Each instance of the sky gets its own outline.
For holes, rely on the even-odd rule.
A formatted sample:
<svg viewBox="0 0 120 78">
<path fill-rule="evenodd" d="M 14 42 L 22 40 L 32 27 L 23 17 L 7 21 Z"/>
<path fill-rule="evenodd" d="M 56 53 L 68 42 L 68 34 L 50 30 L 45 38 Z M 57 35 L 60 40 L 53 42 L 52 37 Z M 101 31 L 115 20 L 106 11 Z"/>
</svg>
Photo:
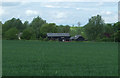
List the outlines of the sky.
<svg viewBox="0 0 120 78">
<path fill-rule="evenodd" d="M 96 16 L 97 14 L 101 15 L 105 22 L 108 23 L 114 23 L 118 21 L 118 2 L 113 2 L 111 1 L 111 2 L 105 1 L 107 2 L 82 2 L 84 1 L 78 2 L 67 2 L 69 1 L 63 2 L 62 1 L 54 2 L 55 1 L 50 2 L 44 1 L 46 2 L 37 2 L 32 1 L 28 2 L 29 1 L 24 2 L 20 1 L 6 1 L 2 2 L 2 7 L 0 9 L 0 20 L 4 23 L 5 21 L 10 19 L 14 17 L 15 18 L 20 18 L 22 21 L 23 22 L 27 20 L 27 21 L 31 22 L 33 18 L 39 16 L 43 19 L 47 21 L 49 23 L 56 23 L 58 25 L 62 24 L 63 25 L 77 25 L 78 22 L 80 22 L 81 26 L 82 26 L 88 23 L 89 18 L 93 17 L 91 16 Z"/>
</svg>

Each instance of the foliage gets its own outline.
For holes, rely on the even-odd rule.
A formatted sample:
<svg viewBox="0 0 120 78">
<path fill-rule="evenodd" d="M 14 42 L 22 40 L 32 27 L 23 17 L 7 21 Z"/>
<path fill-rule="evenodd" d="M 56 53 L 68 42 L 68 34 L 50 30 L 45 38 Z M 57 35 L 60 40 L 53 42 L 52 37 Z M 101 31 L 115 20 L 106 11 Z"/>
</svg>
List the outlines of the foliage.
<svg viewBox="0 0 120 78">
<path fill-rule="evenodd" d="M 110 34 L 114 33 L 114 30 L 112 24 L 106 24 L 104 27 L 104 33 L 109 33 Z"/>
<path fill-rule="evenodd" d="M 12 40 L 18 39 L 17 34 L 18 34 L 18 30 L 16 28 L 12 28 L 10 29 L 6 32 L 5 33 L 5 39 Z"/>
<path fill-rule="evenodd" d="M 114 41 L 113 36 L 114 38 L 113 34 L 114 36 L 114 30 L 112 24 L 108 24 L 104 25 L 103 31 L 102 38 L 99 39 L 105 41 L 105 40 L 108 41 L 106 40 L 110 41 Z"/>
<path fill-rule="evenodd" d="M 63 27 L 63 33 L 69 33 L 70 31 L 70 26 L 67 25 Z"/>
<path fill-rule="evenodd" d="M 113 27 L 113 28 L 116 33 L 119 29 L 120 31 L 120 22 L 118 22 L 114 24 Z"/>
<path fill-rule="evenodd" d="M 24 29 L 27 29 L 25 28 L 30 27 L 28 20 L 27 22 L 26 20 L 23 24 Z"/>
<path fill-rule="evenodd" d="M 57 26 L 57 32 L 60 33 L 69 33 L 70 31 L 70 26 L 66 25 L 67 26 L 59 25 L 61 26 Z"/>
<path fill-rule="evenodd" d="M 40 30 L 40 31 L 42 34 L 43 38 L 45 38 L 47 33 L 56 33 L 57 32 L 56 25 L 54 23 L 51 23 L 47 24 L 43 24 Z"/>
<path fill-rule="evenodd" d="M 24 28 L 22 23 L 20 19 L 13 18 L 10 20 L 6 21 L 3 25 L 3 30 L 4 32 L 10 29 L 11 28 L 15 28 L 20 31 L 22 31 Z"/>
<path fill-rule="evenodd" d="M 46 23 L 46 21 L 39 17 L 39 16 L 35 18 L 34 18 L 32 22 L 31 21 L 30 25 L 34 30 L 36 37 L 36 39 L 39 39 L 40 35 L 40 29 L 42 25 Z"/>
<path fill-rule="evenodd" d="M 34 36 L 34 32 L 32 28 L 30 27 L 29 27 L 23 31 L 22 38 L 28 40 L 37 38 Z"/>
<path fill-rule="evenodd" d="M 2 26 L 2 36 L 5 40 L 6 35 L 5 37 L 5 34 L 8 30 L 12 28 L 16 28 L 19 32 L 22 32 L 24 29 L 25 28 L 22 23 L 20 19 L 13 18 L 5 22 Z"/>
<path fill-rule="evenodd" d="M 47 37 L 42 40 L 44 41 L 48 41 L 48 38 Z"/>
<path fill-rule="evenodd" d="M 81 27 L 71 27 L 70 30 L 70 35 L 72 36 L 79 35 L 83 35 L 83 28 Z"/>
<path fill-rule="evenodd" d="M 94 16 L 89 19 L 89 23 L 85 26 L 85 31 L 86 35 L 89 40 L 96 40 L 98 36 L 100 38 L 102 37 L 100 36 L 104 33 L 103 32 L 104 21 L 100 15 L 96 15 L 98 16 Z"/>
<path fill-rule="evenodd" d="M 119 36 L 118 38 L 119 34 L 120 26 L 120 22 L 114 23 L 115 24 L 104 23 L 104 21 L 100 15 L 96 15 L 98 16 L 94 16 L 90 18 L 88 23 L 84 26 L 81 27 L 80 24 L 80 22 L 76 23 L 78 24 L 78 26 L 74 26 L 72 27 L 68 25 L 57 25 L 54 23 L 46 23 L 46 20 L 44 20 L 41 18 L 39 16 L 33 19 L 32 22 L 29 23 L 28 21 L 25 21 L 23 24 L 19 18 L 18 19 L 14 18 L 11 19 L 2 24 L 2 22 L 0 22 L 2 27 L 2 29 L 0 29 L 1 32 L 2 30 L 2 38 L 4 39 L 8 39 L 10 38 L 6 38 L 6 32 L 11 29 L 14 28 L 16 28 L 18 31 L 18 33 L 23 33 L 22 37 L 24 38 L 22 39 L 31 40 L 44 40 L 45 37 L 46 39 L 46 34 L 49 33 L 70 33 L 71 36 L 80 35 L 81 35 L 86 39 L 90 41 L 101 41 L 101 40 L 105 41 L 109 40 L 107 41 L 120 41 Z M 15 35 L 10 35 L 13 36 Z"/>
<path fill-rule="evenodd" d="M 40 36 L 39 40 L 43 40 L 42 36 L 41 38 Z"/>
<path fill-rule="evenodd" d="M 115 35 L 115 40 L 116 42 L 120 42 L 120 30 L 116 32 Z"/>
</svg>

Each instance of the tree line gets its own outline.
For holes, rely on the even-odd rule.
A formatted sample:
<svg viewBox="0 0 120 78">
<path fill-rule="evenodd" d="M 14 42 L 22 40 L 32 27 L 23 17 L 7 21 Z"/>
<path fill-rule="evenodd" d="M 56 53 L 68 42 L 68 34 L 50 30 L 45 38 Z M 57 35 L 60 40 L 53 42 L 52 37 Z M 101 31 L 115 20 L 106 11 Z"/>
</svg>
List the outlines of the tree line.
<svg viewBox="0 0 120 78">
<path fill-rule="evenodd" d="M 38 16 L 39 17 L 33 18 L 33 20 L 31 22 L 27 21 L 26 20 L 23 24 L 22 21 L 18 18 L 19 19 L 13 18 L 11 19 L 6 21 L 6 22 L 2 24 L 2 22 L 0 22 L 1 25 L 0 26 L 2 26 L 2 38 L 5 39 L 10 40 L 14 40 L 18 39 L 18 34 L 19 36 L 22 32 L 21 39 L 26 40 L 48 40 L 46 36 L 47 33 L 70 33 L 71 36 L 80 35 L 81 35 L 85 38 L 90 41 L 114 41 L 119 42 L 120 40 L 120 22 L 119 22 L 112 24 L 105 23 L 101 16 L 99 15 L 96 16 L 94 16 L 90 18 L 88 23 L 84 26 L 80 26 L 80 22 L 78 22 L 78 26 L 61 25 L 57 25 L 54 23 L 47 23 L 46 20 L 44 20 Z"/>
</svg>

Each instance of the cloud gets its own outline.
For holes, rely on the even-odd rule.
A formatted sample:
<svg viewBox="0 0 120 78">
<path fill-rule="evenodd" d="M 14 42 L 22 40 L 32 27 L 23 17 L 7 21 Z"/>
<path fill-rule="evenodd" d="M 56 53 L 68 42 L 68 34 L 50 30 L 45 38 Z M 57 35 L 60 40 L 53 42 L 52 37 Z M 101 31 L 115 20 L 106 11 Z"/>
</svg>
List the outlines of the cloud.
<svg viewBox="0 0 120 78">
<path fill-rule="evenodd" d="M 90 10 L 87 8 L 74 8 L 77 10 L 88 10 L 86 11 Z"/>
<path fill-rule="evenodd" d="M 21 5 L 25 5 L 32 2 L 26 1 L 21 1 L 21 3 L 20 1 Z"/>
<path fill-rule="evenodd" d="M 2 2 L 22 2 L 20 1 L 27 2 L 118 2 L 120 0 L 5 0 Z"/>
<path fill-rule="evenodd" d="M 101 6 L 105 3 L 103 2 L 97 2 L 99 3 L 95 5 L 100 6 Z"/>
<path fill-rule="evenodd" d="M 0 16 L 2 16 L 5 12 L 1 6 L 0 9 Z"/>
<path fill-rule="evenodd" d="M 113 13 L 110 11 L 102 11 L 101 14 L 104 15 L 111 15 Z"/>
<path fill-rule="evenodd" d="M 51 8 L 60 8 L 57 6 L 49 5 L 45 5 L 44 7 Z"/>
<path fill-rule="evenodd" d="M 66 17 L 66 13 L 62 12 L 52 12 L 54 13 L 50 13 L 52 14 L 52 18 L 54 19 L 58 19 L 56 20 L 61 19 L 62 19 Z"/>
<path fill-rule="evenodd" d="M 33 10 L 26 10 L 25 14 L 29 16 L 33 15 L 37 15 L 39 13 L 37 11 Z"/>
<path fill-rule="evenodd" d="M 78 10 L 80 10 L 80 8 L 75 8 Z"/>
<path fill-rule="evenodd" d="M 53 23 L 60 24 L 65 24 L 67 20 L 66 20 L 68 16 L 68 14 L 67 13 L 62 11 L 63 12 L 59 11 L 53 11 L 49 12 L 49 13 L 47 17 L 47 22 L 51 23 L 55 22 Z M 48 16 L 49 16 L 49 17 L 48 18 Z"/>
<path fill-rule="evenodd" d="M 103 17 L 106 23 L 113 23 L 118 21 L 118 16 L 116 15 L 112 15 L 114 16 L 107 16 Z"/>
<path fill-rule="evenodd" d="M 96 8 L 91 8 L 87 7 L 89 8 L 74 8 L 77 10 L 89 11 L 96 11 L 98 9 Z"/>
<path fill-rule="evenodd" d="M 59 19 L 64 17 L 65 15 L 65 14 L 61 12 L 62 13 L 58 13 L 56 16 L 56 18 L 60 18 Z"/>
<path fill-rule="evenodd" d="M 71 8 L 68 6 L 63 6 L 59 4 L 56 5 L 44 4 L 43 7 L 52 8 Z"/>
<path fill-rule="evenodd" d="M 62 12 L 59 12 L 55 14 L 55 18 L 60 19 L 65 17 L 66 15 L 66 14 Z"/>
<path fill-rule="evenodd" d="M 76 8 L 76 10 L 84 10 L 87 11 L 92 9 L 89 8 Z"/>
<path fill-rule="evenodd" d="M 92 3 L 90 2 L 86 3 L 82 2 L 84 3 L 79 3 L 75 2 L 77 3 L 71 2 L 72 3 L 62 2 L 43 2 L 39 3 L 35 2 L 30 2 L 29 4 L 26 2 L 22 2 L 22 3 L 24 6 L 21 5 L 17 7 L 12 7 L 10 8 L 6 7 L 2 8 L 6 11 L 4 12 L 3 10 L 4 15 L 2 16 L 3 18 L 3 20 L 5 20 L 12 17 L 13 16 L 17 16 L 15 17 L 19 18 L 23 20 L 26 20 L 31 21 L 33 17 L 38 16 L 38 15 L 42 18 L 48 21 L 48 22 L 52 22 L 51 21 L 56 23 L 57 24 L 67 24 L 71 25 L 75 23 L 77 22 L 75 21 L 79 21 L 83 24 L 87 22 L 85 21 L 89 19 L 87 18 L 90 18 L 92 14 L 99 14 L 103 17 L 107 17 L 105 21 L 110 20 L 114 21 L 112 16 L 117 13 L 115 9 L 117 6 L 117 5 L 115 6 L 111 4 L 113 3 L 104 3 L 104 6 L 97 6 L 96 4 L 102 5 L 103 4 L 98 2 L 96 3 Z M 1 9 L 0 12 L 1 14 Z M 23 13 L 24 11 L 24 15 Z M 110 6 L 112 7 L 109 7 Z M 6 14 L 7 13 L 9 14 Z"/>
</svg>

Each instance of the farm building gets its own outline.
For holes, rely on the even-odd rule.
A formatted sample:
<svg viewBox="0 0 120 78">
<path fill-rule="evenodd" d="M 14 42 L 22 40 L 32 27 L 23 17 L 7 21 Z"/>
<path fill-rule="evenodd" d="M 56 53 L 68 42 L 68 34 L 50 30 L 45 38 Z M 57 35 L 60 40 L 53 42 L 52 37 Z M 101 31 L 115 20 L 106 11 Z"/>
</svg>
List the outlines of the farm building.
<svg viewBox="0 0 120 78">
<path fill-rule="evenodd" d="M 85 41 L 84 37 L 83 37 L 80 35 L 75 35 L 74 37 L 70 37 L 70 40 L 73 41 Z"/>
<path fill-rule="evenodd" d="M 47 33 L 47 36 L 49 40 L 54 40 L 65 41 L 69 41 L 70 39 L 70 34 L 68 33 Z"/>
</svg>

